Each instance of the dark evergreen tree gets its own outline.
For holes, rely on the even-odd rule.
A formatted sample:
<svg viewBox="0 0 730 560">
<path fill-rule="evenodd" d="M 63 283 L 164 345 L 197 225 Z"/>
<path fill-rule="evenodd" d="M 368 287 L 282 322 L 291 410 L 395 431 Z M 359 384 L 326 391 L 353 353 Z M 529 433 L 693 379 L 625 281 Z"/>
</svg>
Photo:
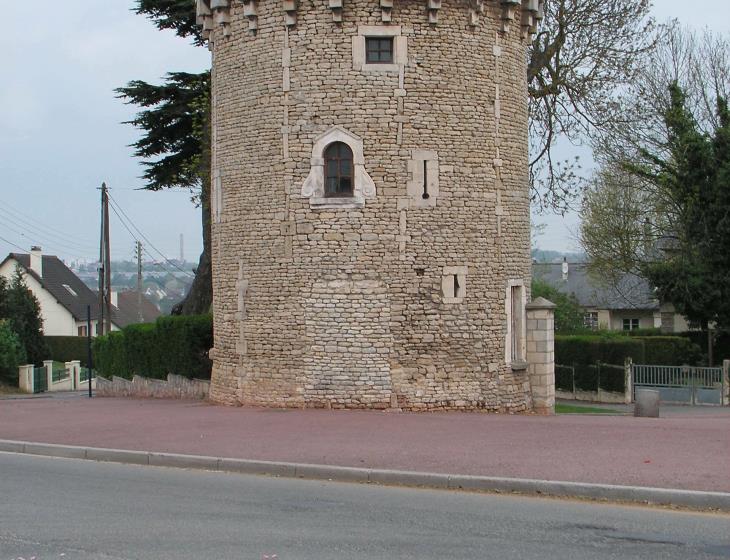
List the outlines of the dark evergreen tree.
<svg viewBox="0 0 730 560">
<path fill-rule="evenodd" d="M 665 154 L 643 153 L 646 165 L 634 169 L 669 193 L 678 217 L 673 238 L 663 248 L 666 259 L 646 265 L 646 276 L 657 289 L 659 300 L 671 302 L 677 310 L 691 321 L 706 326 L 712 322 L 722 329 L 730 329 L 730 260 L 727 249 L 730 245 L 730 120 L 726 100 L 718 99 L 718 113 L 720 125 L 711 136 L 700 132 L 698 125 L 686 106 L 684 93 L 675 83 L 671 88 L 671 105 L 666 114 L 666 123 L 670 134 Z"/>
<path fill-rule="evenodd" d="M 49 356 L 49 351 L 43 335 L 43 322 L 41 316 L 40 304 L 35 296 L 27 286 L 25 282 L 21 270 L 17 269 L 6 291 L 5 317 L 0 316 L 8 321 L 11 328 L 17 335 L 30 363 L 38 365 Z"/>
<path fill-rule="evenodd" d="M 144 109 L 130 122 L 145 133 L 134 145 L 136 156 L 143 158 L 145 169 L 143 176 L 148 190 L 159 190 L 167 188 L 188 188 L 195 193 L 194 199 L 202 209 L 203 248 L 195 274 L 195 279 L 184 301 L 173 308 L 172 314 L 197 314 L 209 312 L 212 301 L 212 283 L 210 249 L 210 74 L 206 71 L 199 74 L 176 72 L 169 73 L 161 86 L 136 80 L 117 90 L 119 97 Z M 196 45 L 202 45 L 202 39 L 195 18 L 195 3 L 188 0 L 139 0 L 136 12 L 151 18 L 159 29 L 173 29 L 180 37 L 191 37 Z"/>
</svg>

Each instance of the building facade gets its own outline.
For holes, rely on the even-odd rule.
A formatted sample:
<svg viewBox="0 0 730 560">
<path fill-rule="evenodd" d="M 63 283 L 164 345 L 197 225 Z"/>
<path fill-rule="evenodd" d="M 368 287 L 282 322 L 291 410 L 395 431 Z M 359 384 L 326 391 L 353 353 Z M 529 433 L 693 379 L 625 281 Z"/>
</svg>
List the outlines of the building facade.
<svg viewBox="0 0 730 560">
<path fill-rule="evenodd" d="M 87 311 L 90 316 L 91 336 L 100 335 L 99 322 L 99 293 L 91 290 L 61 259 L 53 255 L 44 255 L 40 247 L 34 246 L 29 253 L 11 253 L 0 262 L 0 275 L 10 282 L 15 274 L 20 271 L 26 285 L 39 302 L 44 336 L 87 336 L 89 325 Z M 121 292 L 111 291 L 111 328 L 116 331 L 132 323 L 153 322 L 160 314 L 159 310 L 148 300 L 131 291 Z"/>
<path fill-rule="evenodd" d="M 526 45 L 542 12 L 537 0 L 501 0 L 443 3 L 439 0 L 331 0 L 324 2 L 285 0 L 198 0 L 198 18 L 212 53 L 212 249 L 215 329 L 211 399 L 221 403 L 294 407 L 529 410 L 532 406 L 526 312 L 530 281 Z"/>
</svg>

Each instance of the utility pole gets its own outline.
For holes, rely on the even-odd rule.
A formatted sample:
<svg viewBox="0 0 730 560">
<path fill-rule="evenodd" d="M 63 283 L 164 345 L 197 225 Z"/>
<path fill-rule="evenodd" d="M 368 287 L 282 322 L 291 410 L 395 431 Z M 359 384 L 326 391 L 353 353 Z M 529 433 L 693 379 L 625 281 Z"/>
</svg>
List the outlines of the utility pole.
<svg viewBox="0 0 730 560">
<path fill-rule="evenodd" d="M 104 242 L 103 244 L 105 227 L 104 220 L 104 205 L 106 189 L 106 184 L 103 182 L 101 187 L 102 195 L 101 199 L 100 240 L 99 267 L 98 269 L 99 277 L 98 284 L 99 306 L 99 315 L 97 321 L 97 336 L 100 336 L 104 334 L 104 291 L 105 269 Z"/>
<path fill-rule="evenodd" d="M 182 233 L 181 233 L 179 238 L 180 242 L 180 260 L 181 266 L 184 261 L 184 237 Z"/>
<path fill-rule="evenodd" d="M 102 183 L 101 190 L 101 226 L 99 284 L 100 310 L 100 316 L 97 330 L 99 335 L 111 332 L 111 280 L 109 218 L 109 204 L 108 193 L 106 183 Z"/>
<path fill-rule="evenodd" d="M 144 320 L 142 312 L 142 244 L 139 240 L 136 243 L 137 267 L 137 298 L 138 320 L 141 324 Z"/>
</svg>

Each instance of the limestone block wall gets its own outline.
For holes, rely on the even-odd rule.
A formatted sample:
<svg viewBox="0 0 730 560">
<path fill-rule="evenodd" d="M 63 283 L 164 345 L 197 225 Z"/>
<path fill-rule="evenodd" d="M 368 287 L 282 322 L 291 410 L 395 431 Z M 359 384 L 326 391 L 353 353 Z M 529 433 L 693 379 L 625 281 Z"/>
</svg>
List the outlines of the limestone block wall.
<svg viewBox="0 0 730 560">
<path fill-rule="evenodd" d="M 507 347 L 510 286 L 517 283 L 529 290 L 530 275 L 527 146 L 526 37 L 538 2 L 526 2 L 523 12 L 514 3 L 488 2 L 441 4 L 402 0 L 389 6 L 374 0 L 347 0 L 336 5 L 304 0 L 290 4 L 272 0 L 205 3 L 200 11 L 213 54 L 213 268 L 215 335 L 211 400 L 231 404 L 365 408 L 529 410 L 532 401 L 527 370 L 513 367 Z M 344 139 L 355 153 L 355 196 L 350 200 L 324 200 L 316 194 L 324 147 L 330 138 Z M 394 63 L 377 66 L 363 62 L 362 42 L 372 35 L 394 38 Z"/>
<path fill-rule="evenodd" d="M 543 298 L 538 298 L 527 305 L 527 357 L 533 405 L 533 410 L 540 414 L 554 414 L 555 400 L 554 316 L 555 304 Z"/>
</svg>

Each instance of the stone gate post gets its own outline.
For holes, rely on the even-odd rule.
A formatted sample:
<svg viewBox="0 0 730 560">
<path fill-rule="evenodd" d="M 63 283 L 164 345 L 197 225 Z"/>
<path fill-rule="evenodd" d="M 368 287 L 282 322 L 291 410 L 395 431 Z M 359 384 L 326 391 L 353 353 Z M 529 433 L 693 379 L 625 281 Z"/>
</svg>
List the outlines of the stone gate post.
<svg viewBox="0 0 730 560">
<path fill-rule="evenodd" d="M 19 387 L 21 391 L 28 393 L 34 393 L 34 378 L 33 374 L 34 366 L 33 364 L 19 366 Z"/>
<path fill-rule="evenodd" d="M 543 298 L 539 297 L 526 305 L 526 311 L 527 327 L 526 332 L 528 372 L 533 402 L 533 409 L 536 413 L 546 415 L 554 414 L 555 398 L 555 378 L 554 329 L 554 314 L 555 304 Z"/>
<path fill-rule="evenodd" d="M 722 390 L 721 401 L 723 406 L 730 406 L 730 360 L 723 360 L 723 374 Z"/>
<path fill-rule="evenodd" d="M 43 363 L 47 379 L 47 391 L 52 391 L 53 383 L 53 378 L 52 380 L 53 372 L 53 360 L 44 360 Z"/>
</svg>

